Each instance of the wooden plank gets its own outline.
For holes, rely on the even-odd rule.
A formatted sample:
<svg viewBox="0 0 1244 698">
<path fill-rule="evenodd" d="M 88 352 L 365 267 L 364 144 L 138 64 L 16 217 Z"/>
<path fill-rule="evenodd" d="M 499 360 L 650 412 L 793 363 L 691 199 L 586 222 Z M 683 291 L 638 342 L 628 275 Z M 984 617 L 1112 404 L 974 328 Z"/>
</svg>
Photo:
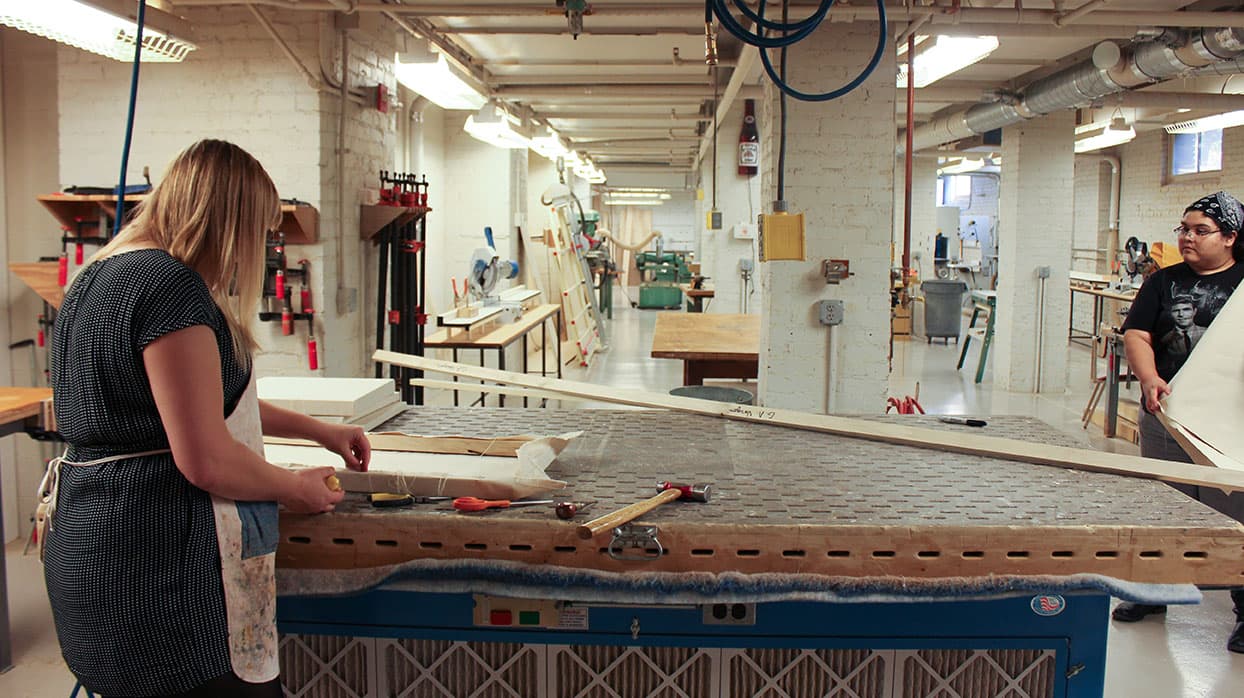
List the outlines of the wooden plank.
<svg viewBox="0 0 1244 698">
<path fill-rule="evenodd" d="M 9 270 L 37 294 L 41 298 L 58 310 L 63 299 L 64 289 L 58 284 L 58 262 L 15 263 L 9 263 Z"/>
<path fill-rule="evenodd" d="M 734 572 L 748 574 L 783 573 L 857 577 L 954 578 L 970 577 L 1095 574 L 1142 583 L 1237 584 L 1244 567 L 1240 559 L 1239 532 L 1220 529 L 1116 526 L 1078 527 L 1030 526 L 893 526 L 859 525 L 826 526 L 671 522 L 660 508 L 635 523 L 657 525 L 666 554 L 641 563 L 615 560 L 602 553 L 600 541 L 582 541 L 576 537 L 577 522 L 556 520 L 551 512 L 508 510 L 484 517 L 459 515 L 442 507 L 383 513 L 340 512 L 314 517 L 281 514 L 277 564 L 284 568 L 353 569 L 400 563 L 417 559 L 464 559 L 507 560 L 613 572 Z"/>
<path fill-rule="evenodd" d="M 943 432 L 921 428 L 827 415 L 817 415 L 782 409 L 721 403 L 500 371 L 385 351 L 375 351 L 374 360 L 428 371 L 526 387 L 595 400 L 644 407 L 661 408 L 750 422 L 777 425 L 874 441 L 1005 459 L 1036 464 L 1218 488 L 1224 491 L 1244 491 L 1244 473 L 1180 463 L 1049 445 L 1027 443 L 995 437 Z"/>
<path fill-rule="evenodd" d="M 258 379 L 257 386 L 260 398 L 275 405 L 310 415 L 334 415 L 352 418 L 366 415 L 397 400 L 392 379 L 270 376 Z"/>
<path fill-rule="evenodd" d="M 461 331 L 450 332 L 447 328 L 439 330 L 425 339 L 425 346 L 431 348 L 443 348 L 494 349 L 507 347 L 523 335 L 533 330 L 560 310 L 560 306 L 553 304 L 545 304 L 526 312 L 515 322 L 498 324 L 488 332 L 474 337 L 465 336 Z"/>
<path fill-rule="evenodd" d="M 50 401 L 52 396 L 52 389 L 44 388 L 0 387 L 0 425 L 7 425 L 41 415 L 44 411 L 44 403 Z"/>
<path fill-rule="evenodd" d="M 490 439 L 459 436 L 424 436 L 405 434 L 396 432 L 370 433 L 368 437 L 373 451 L 390 451 L 469 455 L 482 455 L 512 457 L 517 457 L 517 451 L 523 445 L 539 437 L 527 435 L 503 436 Z M 314 442 L 303 440 L 278 437 L 265 437 L 264 442 L 268 444 L 303 446 L 317 446 Z"/>
<path fill-rule="evenodd" d="M 539 399 L 550 399 L 568 401 L 575 401 L 575 398 L 548 392 L 519 387 L 446 381 L 416 378 L 409 381 L 411 385 L 437 389 L 454 390 L 472 393 L 486 392 L 492 394 L 500 394 Z"/>
<path fill-rule="evenodd" d="M 663 358 L 709 360 L 758 361 L 761 316 L 756 315 L 662 312 L 657 315 L 651 354 L 654 358 Z"/>
</svg>

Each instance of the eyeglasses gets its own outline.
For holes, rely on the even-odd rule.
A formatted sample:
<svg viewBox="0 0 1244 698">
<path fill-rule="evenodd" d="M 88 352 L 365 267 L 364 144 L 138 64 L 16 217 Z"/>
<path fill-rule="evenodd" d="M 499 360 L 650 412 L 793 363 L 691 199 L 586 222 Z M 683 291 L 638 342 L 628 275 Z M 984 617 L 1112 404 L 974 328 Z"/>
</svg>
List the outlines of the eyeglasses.
<svg viewBox="0 0 1244 698">
<path fill-rule="evenodd" d="M 1194 234 L 1196 238 L 1204 237 L 1222 231 L 1219 229 L 1209 229 L 1201 227 L 1195 228 L 1191 228 L 1182 225 L 1175 227 L 1172 231 L 1178 239 L 1186 236 L 1190 233 Z"/>
</svg>

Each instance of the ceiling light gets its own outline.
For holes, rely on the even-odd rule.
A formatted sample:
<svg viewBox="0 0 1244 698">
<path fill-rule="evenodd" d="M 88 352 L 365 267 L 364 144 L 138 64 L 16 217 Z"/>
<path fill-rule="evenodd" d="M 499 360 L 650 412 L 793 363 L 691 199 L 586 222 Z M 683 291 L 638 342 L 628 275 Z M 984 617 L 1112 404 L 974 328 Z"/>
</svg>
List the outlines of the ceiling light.
<svg viewBox="0 0 1244 698">
<path fill-rule="evenodd" d="M 613 190 L 605 194 L 609 197 L 616 199 L 658 199 L 664 201 L 672 199 L 671 194 L 665 191 L 657 190 L 638 191 L 620 190 Z"/>
<path fill-rule="evenodd" d="M 508 149 L 528 149 L 531 140 L 520 132 L 518 119 L 497 109 L 493 104 L 487 104 L 477 113 L 468 117 L 464 125 L 464 131 L 473 137 L 496 147 Z"/>
<path fill-rule="evenodd" d="M 1076 128 L 1077 132 L 1074 149 L 1074 153 L 1083 153 L 1123 144 L 1135 140 L 1136 134 L 1133 126 L 1126 121 L 1121 115 L 1113 118 L 1109 124 L 1100 127 L 1092 124 Z"/>
<path fill-rule="evenodd" d="M 570 151 L 563 142 L 561 137 L 556 130 L 549 126 L 545 126 L 541 133 L 531 139 L 530 144 L 533 151 L 551 161 L 555 162 L 560 157 L 564 158 Z"/>
<path fill-rule="evenodd" d="M 999 44 L 997 36 L 936 36 L 932 37 L 916 38 L 919 43 L 914 60 L 915 88 L 923 88 L 938 80 L 978 62 L 998 48 Z M 905 59 L 900 59 L 897 87 L 904 89 L 907 85 L 907 65 Z M 906 52 L 906 44 L 901 44 L 897 54 L 902 57 Z"/>
<path fill-rule="evenodd" d="M 444 109 L 451 110 L 478 110 L 487 103 L 487 99 L 460 75 L 456 68 L 450 65 L 444 55 L 425 50 L 397 54 L 395 58 L 395 71 L 398 82 Z"/>
<path fill-rule="evenodd" d="M 980 170 L 985 166 L 985 161 L 982 159 L 958 158 L 960 159 L 949 161 L 944 165 L 938 169 L 939 175 L 949 175 L 969 173 Z"/>
<path fill-rule="evenodd" d="M 133 60 L 138 24 L 127 17 L 104 10 L 79 0 L 39 0 L 39 2 L 7 0 L 0 3 L 0 23 L 33 34 L 116 60 L 128 62 Z M 197 46 L 154 27 L 145 21 L 143 31 L 143 48 L 141 59 L 145 62 L 181 62 Z"/>
<path fill-rule="evenodd" d="M 1179 122 L 1165 126 L 1164 130 L 1169 134 L 1186 133 L 1197 133 L 1212 130 L 1229 128 L 1244 125 L 1244 110 L 1223 113 L 1187 121 Z"/>
</svg>

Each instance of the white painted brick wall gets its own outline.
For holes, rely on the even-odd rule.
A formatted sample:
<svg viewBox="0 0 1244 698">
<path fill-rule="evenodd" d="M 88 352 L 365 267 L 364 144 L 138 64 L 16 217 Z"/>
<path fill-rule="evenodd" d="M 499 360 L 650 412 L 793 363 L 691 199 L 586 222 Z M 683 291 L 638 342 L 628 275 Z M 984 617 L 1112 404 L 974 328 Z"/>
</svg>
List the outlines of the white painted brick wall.
<svg viewBox="0 0 1244 698">
<path fill-rule="evenodd" d="M 893 124 L 895 100 L 893 55 L 889 53 L 862 87 L 840 99 L 821 104 L 788 100 L 788 133 L 786 195 L 793 211 L 804 211 L 807 223 L 807 262 L 762 262 L 760 272 L 764 321 L 760 349 L 760 387 L 763 404 L 811 411 L 882 412 L 887 389 L 890 316 L 888 287 L 893 206 L 895 134 Z M 787 67 L 796 85 L 833 89 L 857 74 L 875 45 L 877 25 L 865 22 L 823 27 L 791 53 Z M 763 162 L 775 162 L 774 126 L 778 105 L 776 88 L 768 84 L 761 108 Z M 846 321 L 831 334 L 816 321 L 815 302 L 826 297 L 844 300 Z M 849 259 L 853 277 L 838 286 L 827 286 L 820 275 L 821 260 L 828 258 Z M 774 178 L 768 173 L 762 182 L 766 202 L 774 199 Z"/>
<path fill-rule="evenodd" d="M 1122 162 L 1122 203 L 1120 217 L 1120 245 L 1131 235 L 1146 241 L 1175 242 L 1170 231 L 1178 223 L 1184 209 L 1202 196 L 1223 189 L 1239 197 L 1244 196 L 1244 128 L 1231 128 L 1223 131 L 1223 170 L 1219 172 L 1184 176 L 1168 183 L 1163 182 L 1167 159 L 1165 134 L 1160 131 L 1142 133 L 1133 141 L 1117 149 Z"/>
<path fill-rule="evenodd" d="M 346 141 L 346 217 L 338 215 L 336 136 L 339 101 L 334 95 L 317 93 L 244 8 L 193 8 L 184 12 L 196 29 L 198 48 L 183 64 L 142 66 L 128 182 L 140 182 L 143 165 L 149 165 L 155 181 L 178 152 L 200 138 L 221 138 L 235 142 L 254 154 L 265 166 L 283 197 L 300 199 L 317 207 L 320 215 L 319 245 L 289 247 L 290 260 L 309 259 L 312 266 L 312 291 L 316 308 L 321 374 L 354 376 L 367 366 L 361 341 L 369 304 L 359 291 L 367 247 L 359 241 L 357 208 L 379 169 L 392 167 L 396 117 L 350 103 L 348 107 Z M 63 184 L 111 185 L 117 176 L 130 74 L 129 65 L 60 47 L 60 171 Z M 353 31 L 349 84 L 354 89 L 382 84 L 395 89 L 392 64 L 395 43 L 393 31 L 377 17 L 363 17 L 360 29 Z M 330 73 L 340 75 L 340 53 L 333 31 L 323 31 L 318 18 L 308 13 L 264 11 L 305 66 L 317 71 L 322 61 Z M 255 365 L 262 374 L 298 374 L 307 372 L 305 322 L 289 337 L 283 337 L 275 323 L 259 332 L 262 349 Z M 337 282 L 353 292 L 354 308 L 343 315 L 337 312 Z M 344 236 L 344 263 L 338 273 L 337 236 Z"/>
<path fill-rule="evenodd" d="M 732 230 L 737 224 L 748 223 L 755 229 L 756 215 L 766 207 L 761 198 L 761 176 L 743 177 L 738 174 L 737 157 L 738 135 L 744 112 L 744 100 L 737 99 L 719 128 L 717 177 L 718 207 L 722 214 L 723 226 L 721 230 L 708 230 L 706 214 L 711 208 L 713 172 L 711 152 L 704 158 L 700 170 L 700 180 L 705 193 L 704 199 L 698 202 L 697 226 L 699 231 L 701 273 L 710 278 L 709 284 L 714 288 L 715 296 L 707 307 L 706 312 L 733 314 L 742 312 L 742 279 L 739 272 L 739 260 L 746 257 L 756 263 L 755 240 L 734 239 Z M 753 272 L 748 308 L 749 313 L 760 312 L 757 276 Z M 761 161 L 761 171 L 768 166 L 767 161 Z"/>
<path fill-rule="evenodd" d="M 912 242 L 912 266 L 921 272 L 920 279 L 934 278 L 933 254 L 936 231 L 936 206 L 937 158 L 917 157 L 913 161 L 911 234 Z M 894 199 L 893 266 L 902 266 L 905 194 L 904 189 L 904 163 L 901 157 L 896 160 L 894 176 Z"/>
<path fill-rule="evenodd" d="M 1000 269 L 998 289 L 998 313 L 992 359 L 995 386 L 1007 390 L 1026 393 L 1034 390 L 1038 331 L 1038 266 L 1049 266 L 1051 273 L 1046 282 L 1044 328 L 1041 341 L 1043 358 L 1040 392 L 1065 392 L 1067 377 L 1068 276 L 1073 225 L 1074 158 L 1071 147 L 1074 131 L 1073 115 L 1066 111 L 1006 128 L 1003 137 L 1002 187 L 1000 201 Z"/>
</svg>

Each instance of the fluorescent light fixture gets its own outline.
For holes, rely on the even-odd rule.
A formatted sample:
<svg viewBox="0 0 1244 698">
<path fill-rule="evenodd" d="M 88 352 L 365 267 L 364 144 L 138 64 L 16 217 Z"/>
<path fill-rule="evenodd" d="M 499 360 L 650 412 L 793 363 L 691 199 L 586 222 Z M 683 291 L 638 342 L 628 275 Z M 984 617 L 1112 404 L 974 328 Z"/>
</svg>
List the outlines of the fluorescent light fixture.
<svg viewBox="0 0 1244 698">
<path fill-rule="evenodd" d="M 974 172 L 982 169 L 985 165 L 984 159 L 959 158 L 959 159 L 949 161 L 938 169 L 938 173 L 942 175 L 950 175 Z"/>
<path fill-rule="evenodd" d="M 660 199 L 614 199 L 607 195 L 603 200 L 604 205 L 611 206 L 658 206 L 663 205 L 664 201 Z"/>
<path fill-rule="evenodd" d="M 133 60 L 138 26 L 135 21 L 77 0 L 0 0 L 0 23 L 33 34 L 119 61 L 128 62 Z M 146 23 L 144 27 L 142 62 L 182 62 L 190 52 L 198 47 L 192 43 L 174 37 Z"/>
<path fill-rule="evenodd" d="M 1224 129 L 1244 125 L 1244 110 L 1239 110 L 1176 123 L 1164 126 L 1164 130 L 1169 134 L 1188 133 L 1196 133 L 1219 129 Z"/>
<path fill-rule="evenodd" d="M 614 190 L 606 192 L 606 196 L 615 199 L 658 199 L 664 201 L 672 199 L 671 194 L 665 191 L 656 190 L 640 191 L 618 190 Z"/>
<path fill-rule="evenodd" d="M 1118 116 L 1112 119 L 1110 123 L 1104 126 L 1098 126 L 1094 124 L 1078 127 L 1074 148 L 1074 153 L 1085 153 L 1123 144 L 1135 140 L 1136 134 L 1133 126 L 1122 117 Z"/>
<path fill-rule="evenodd" d="M 945 77 L 980 61 L 998 48 L 999 42 L 997 36 L 917 36 L 918 42 L 914 59 L 915 88 L 923 88 Z M 899 73 L 897 79 L 897 87 L 903 88 L 907 87 L 907 67 L 905 58 L 900 58 L 906 54 L 906 43 L 898 47 L 899 62 Z"/>
<path fill-rule="evenodd" d="M 540 133 L 531 139 L 530 144 L 533 151 L 551 161 L 556 162 L 558 157 L 565 158 L 570 151 L 563 142 L 559 133 L 551 127 L 547 126 Z"/>
<path fill-rule="evenodd" d="M 527 149 L 531 141 L 518 130 L 519 122 L 515 117 L 499 110 L 493 104 L 487 104 L 479 112 L 468 117 L 463 130 L 475 138 L 496 147 L 506 149 Z"/>
<path fill-rule="evenodd" d="M 464 79 L 442 54 L 424 51 L 397 54 L 395 58 L 395 71 L 398 82 L 444 109 L 451 110 L 478 110 L 487 103 L 487 99 Z"/>
</svg>

